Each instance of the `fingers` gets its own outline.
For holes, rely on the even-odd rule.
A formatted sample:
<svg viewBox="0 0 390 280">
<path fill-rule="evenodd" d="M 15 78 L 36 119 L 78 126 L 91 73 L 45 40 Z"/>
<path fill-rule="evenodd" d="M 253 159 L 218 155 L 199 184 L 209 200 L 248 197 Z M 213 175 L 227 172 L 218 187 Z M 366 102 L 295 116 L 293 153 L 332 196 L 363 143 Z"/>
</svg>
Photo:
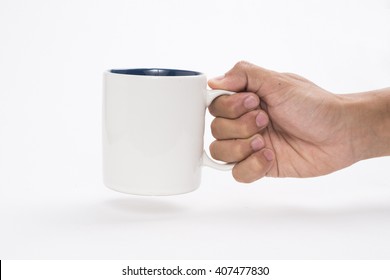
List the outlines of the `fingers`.
<svg viewBox="0 0 390 280">
<path fill-rule="evenodd" d="M 265 107 L 260 105 L 260 99 L 265 104 L 271 106 L 277 99 L 272 97 L 277 95 L 271 95 L 287 85 L 282 74 L 256 66 L 247 62 L 239 62 L 229 71 L 223 76 L 209 80 L 209 86 L 214 89 L 222 89 L 241 93 L 236 94 L 229 96 L 222 96 L 216 99 L 209 107 L 210 113 L 216 117 L 211 125 L 211 129 L 213 136 L 218 140 L 211 144 L 210 149 L 211 154 L 215 159 L 230 162 L 238 162 L 234 167 L 232 172 L 235 179 L 240 182 L 249 183 L 257 180 L 265 176 L 271 169 L 275 160 L 275 155 L 273 151 L 266 147 L 264 139 L 259 133 L 268 125 L 269 121 L 268 115 L 261 109 Z"/>
<path fill-rule="evenodd" d="M 243 92 L 231 95 L 223 95 L 214 100 L 210 106 L 209 105 L 209 110 L 212 115 L 216 117 L 221 117 L 233 119 L 233 118 L 237 118 L 250 111 L 255 109 L 259 107 L 260 101 L 259 97 L 255 93 Z"/>
<path fill-rule="evenodd" d="M 258 151 L 265 147 L 265 143 L 264 138 L 260 135 L 257 134 L 247 139 L 235 139 L 219 141 L 214 141 L 210 146 L 210 154 L 214 159 L 226 162 L 238 162 L 243 160 L 249 156 L 254 152 Z"/>
<path fill-rule="evenodd" d="M 267 93 L 260 91 L 263 84 L 270 80 L 274 76 L 279 73 L 257 66 L 253 64 L 243 61 L 237 63 L 234 67 L 223 76 L 213 79 L 209 80 L 209 86 L 214 89 L 223 89 L 238 92 L 245 91 L 254 92 L 258 94 L 262 97 L 262 93 Z"/>
<path fill-rule="evenodd" d="M 264 111 L 260 110 L 254 110 L 236 119 L 228 119 L 219 117 L 215 118 L 211 124 L 211 130 L 212 134 L 217 140 L 236 139 L 250 138 L 251 137 L 259 132 L 267 126 L 269 121 L 268 115 Z"/>
<path fill-rule="evenodd" d="M 267 175 L 267 174 L 272 167 L 274 160 L 275 156 L 272 150 L 266 148 L 261 150 L 254 153 L 244 160 L 240 162 L 235 165 L 232 171 L 233 176 L 236 181 L 244 183 L 250 183 L 255 181 Z"/>
</svg>

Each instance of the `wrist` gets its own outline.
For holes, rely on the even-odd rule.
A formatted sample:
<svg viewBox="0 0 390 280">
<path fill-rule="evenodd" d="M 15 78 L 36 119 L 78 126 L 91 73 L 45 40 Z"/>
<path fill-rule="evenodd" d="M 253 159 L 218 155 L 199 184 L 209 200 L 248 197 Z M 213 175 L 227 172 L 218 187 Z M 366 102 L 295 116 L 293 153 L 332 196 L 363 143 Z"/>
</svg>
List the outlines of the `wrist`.
<svg viewBox="0 0 390 280">
<path fill-rule="evenodd" d="M 390 155 L 390 88 L 361 93 L 344 95 L 340 95 L 344 109 L 347 131 L 350 137 L 350 142 L 352 146 L 353 156 L 355 162 L 370 158 Z"/>
</svg>

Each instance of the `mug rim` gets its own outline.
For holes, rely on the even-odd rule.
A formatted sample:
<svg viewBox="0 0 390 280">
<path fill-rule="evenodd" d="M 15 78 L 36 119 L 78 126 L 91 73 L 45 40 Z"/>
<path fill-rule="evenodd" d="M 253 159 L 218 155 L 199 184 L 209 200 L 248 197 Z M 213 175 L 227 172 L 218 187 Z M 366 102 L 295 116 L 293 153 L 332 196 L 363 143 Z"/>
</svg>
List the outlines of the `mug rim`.
<svg viewBox="0 0 390 280">
<path fill-rule="evenodd" d="M 152 68 L 120 68 L 110 69 L 105 72 L 115 75 L 131 76 L 138 77 L 145 77 L 174 78 L 195 77 L 205 75 L 202 73 L 197 71 L 180 69 L 163 68 L 156 67 Z"/>
</svg>

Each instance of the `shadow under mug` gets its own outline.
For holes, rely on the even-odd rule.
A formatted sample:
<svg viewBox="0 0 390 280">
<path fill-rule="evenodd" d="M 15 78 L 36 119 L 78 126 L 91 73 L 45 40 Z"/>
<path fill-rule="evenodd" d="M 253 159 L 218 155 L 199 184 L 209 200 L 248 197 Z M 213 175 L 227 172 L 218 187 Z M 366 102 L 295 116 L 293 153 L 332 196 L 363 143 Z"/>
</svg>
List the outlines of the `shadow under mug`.
<svg viewBox="0 0 390 280">
<path fill-rule="evenodd" d="M 204 150 L 203 142 L 204 134 L 205 110 L 217 96 L 234 93 L 222 90 L 207 90 L 207 77 L 199 72 L 183 70 L 152 68 L 143 68 L 139 69 L 113 69 L 104 72 L 103 115 L 103 176 L 104 182 L 107 187 L 120 192 L 141 195 L 172 195 L 190 192 L 198 188 L 201 180 L 201 166 L 207 166 L 221 170 L 232 170 L 233 164 L 220 164 L 210 159 Z"/>
</svg>

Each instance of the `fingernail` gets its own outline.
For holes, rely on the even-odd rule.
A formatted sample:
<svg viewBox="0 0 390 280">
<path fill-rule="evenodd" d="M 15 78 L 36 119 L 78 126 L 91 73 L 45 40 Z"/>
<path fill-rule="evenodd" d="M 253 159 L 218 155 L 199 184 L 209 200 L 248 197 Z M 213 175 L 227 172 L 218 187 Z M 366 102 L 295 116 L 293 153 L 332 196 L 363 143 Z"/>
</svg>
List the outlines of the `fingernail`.
<svg viewBox="0 0 390 280">
<path fill-rule="evenodd" d="M 256 138 L 252 140 L 250 144 L 252 149 L 255 151 L 258 151 L 264 147 L 264 144 L 260 137 L 256 137 Z"/>
<path fill-rule="evenodd" d="M 244 101 L 244 107 L 247 109 L 253 109 L 258 106 L 258 102 L 256 98 L 252 96 L 248 96 Z"/>
<path fill-rule="evenodd" d="M 268 121 L 268 119 L 266 115 L 262 112 L 260 112 L 256 117 L 256 124 L 258 127 L 262 127 L 266 126 L 266 125 Z"/>
<path fill-rule="evenodd" d="M 264 150 L 263 155 L 266 159 L 268 161 L 272 161 L 274 159 L 274 155 L 272 151 L 270 150 L 266 150 L 268 149 Z"/>
<path fill-rule="evenodd" d="M 212 80 L 217 81 L 221 80 L 225 78 L 225 75 L 220 75 L 222 76 L 218 76 L 211 79 Z"/>
</svg>

